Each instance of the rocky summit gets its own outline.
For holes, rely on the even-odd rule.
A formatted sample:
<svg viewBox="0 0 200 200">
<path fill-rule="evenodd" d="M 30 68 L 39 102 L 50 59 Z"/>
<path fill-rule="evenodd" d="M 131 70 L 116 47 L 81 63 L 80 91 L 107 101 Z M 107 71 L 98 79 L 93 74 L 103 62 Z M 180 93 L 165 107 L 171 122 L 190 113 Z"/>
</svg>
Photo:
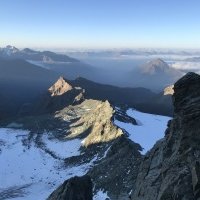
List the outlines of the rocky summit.
<svg viewBox="0 0 200 200">
<path fill-rule="evenodd" d="M 84 96 L 85 90 L 79 87 L 74 87 L 70 85 L 67 81 L 67 80 L 62 77 L 60 77 L 48 90 L 48 92 L 41 97 L 34 107 L 34 112 L 37 114 L 48 113 L 52 113 L 58 110 L 60 110 L 69 105 L 79 104 L 80 103 L 84 100 Z"/>
<path fill-rule="evenodd" d="M 57 96 L 62 95 L 67 92 L 71 90 L 72 90 L 72 86 L 66 82 L 66 80 L 62 77 L 60 77 L 55 84 L 51 86 L 48 90 L 52 97 L 53 96 Z"/>
<path fill-rule="evenodd" d="M 153 60 L 145 64 L 145 66 L 143 68 L 143 73 L 147 73 L 152 75 L 158 73 L 163 73 L 169 70 L 169 68 L 170 68 L 168 64 L 161 59 L 158 58 L 158 59 Z"/>
<path fill-rule="evenodd" d="M 199 132 L 200 124 L 200 76 L 194 73 L 188 73 L 178 81 L 175 83 L 174 88 L 173 100 L 174 104 L 174 118 L 168 123 L 168 127 L 165 133 L 165 137 L 161 140 L 157 142 L 151 151 L 147 153 L 142 162 L 131 197 L 132 200 L 200 200 L 200 145 L 199 147 L 200 136 Z"/>
</svg>

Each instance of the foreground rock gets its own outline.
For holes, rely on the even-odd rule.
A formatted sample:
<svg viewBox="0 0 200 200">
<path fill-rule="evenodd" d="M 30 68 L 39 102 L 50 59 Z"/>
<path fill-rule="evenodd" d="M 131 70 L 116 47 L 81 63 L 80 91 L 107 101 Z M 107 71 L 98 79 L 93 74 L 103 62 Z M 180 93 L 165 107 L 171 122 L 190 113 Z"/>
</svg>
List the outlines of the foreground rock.
<svg viewBox="0 0 200 200">
<path fill-rule="evenodd" d="M 89 176 L 77 177 L 77 176 L 67 180 L 60 186 L 49 196 L 48 200 L 92 200 L 93 195 L 92 192 L 92 182 Z"/>
<path fill-rule="evenodd" d="M 189 73 L 175 83 L 173 96 L 175 109 L 174 114 L 174 118 L 169 122 L 165 137 L 163 140 L 158 141 L 151 151 L 146 155 L 140 168 L 138 176 L 136 181 L 136 185 L 133 189 L 131 200 L 200 200 L 200 145 L 199 147 L 200 136 L 199 132 L 200 126 L 200 76 L 193 73 Z"/>
</svg>

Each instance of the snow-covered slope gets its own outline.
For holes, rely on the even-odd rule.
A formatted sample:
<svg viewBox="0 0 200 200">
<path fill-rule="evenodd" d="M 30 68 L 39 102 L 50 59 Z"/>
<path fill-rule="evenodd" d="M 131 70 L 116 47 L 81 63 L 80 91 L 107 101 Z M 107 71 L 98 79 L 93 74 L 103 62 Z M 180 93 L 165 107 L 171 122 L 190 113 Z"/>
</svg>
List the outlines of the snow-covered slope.
<svg viewBox="0 0 200 200">
<path fill-rule="evenodd" d="M 152 148 L 155 143 L 160 139 L 164 137 L 164 134 L 167 127 L 167 124 L 170 119 L 170 117 L 149 114 L 147 113 L 143 113 L 136 110 L 130 109 L 127 110 L 127 115 L 136 119 L 138 125 L 134 125 L 130 123 L 125 123 L 115 119 L 114 123 L 121 128 L 126 130 L 129 134 L 129 138 L 133 141 L 140 144 L 143 148 L 142 154 L 143 153 L 144 154 L 145 153 Z"/>
<path fill-rule="evenodd" d="M 129 109 L 127 113 L 130 117 L 120 117 L 114 120 L 115 124 L 128 132 L 130 141 L 119 127 L 114 126 L 112 122 L 114 111 L 109 103 L 92 100 L 86 100 L 81 105 L 69 106 L 58 112 L 53 116 L 46 115 L 42 116 L 25 118 L 10 124 L 5 128 L 0 128 L 0 200 L 4 199 L 25 200 L 44 200 L 61 184 L 66 180 L 74 176 L 82 176 L 88 173 L 92 179 L 94 184 L 94 200 L 106 199 L 109 196 L 114 198 L 121 193 L 127 197 L 130 190 L 134 185 L 129 179 L 135 177 L 139 168 L 141 159 L 140 146 L 134 143 L 135 141 L 145 148 L 144 152 L 150 149 L 157 140 L 163 137 L 166 126 L 169 118 L 167 117 L 148 114 Z M 136 119 L 138 125 L 134 125 L 135 120 L 130 120 L 132 118 Z M 130 124 L 124 122 L 129 118 Z M 122 184 L 124 188 L 121 191 Z"/>
<path fill-rule="evenodd" d="M 33 140 L 30 144 L 28 141 L 29 131 L 25 130 L 20 130 L 5 128 L 0 128 L 0 164 L 1 168 L 0 173 L 0 199 L 7 199 L 11 198 L 23 200 L 43 200 L 59 185 L 65 180 L 75 175 L 80 176 L 84 175 L 95 160 L 95 158 L 88 163 L 75 166 L 63 167 L 64 163 L 64 158 L 79 155 L 80 153 L 79 149 L 81 145 L 81 140 L 77 139 L 64 142 L 59 141 L 54 139 L 50 139 L 48 135 L 44 133 L 40 142 L 43 145 L 39 146 Z"/>
</svg>

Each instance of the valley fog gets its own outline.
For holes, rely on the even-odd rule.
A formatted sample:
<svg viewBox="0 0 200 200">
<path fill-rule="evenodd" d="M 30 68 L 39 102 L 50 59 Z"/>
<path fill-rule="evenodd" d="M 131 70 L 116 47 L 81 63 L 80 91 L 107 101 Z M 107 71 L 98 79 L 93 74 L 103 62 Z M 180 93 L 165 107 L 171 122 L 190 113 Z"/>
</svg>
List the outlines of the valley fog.
<svg viewBox="0 0 200 200">
<path fill-rule="evenodd" d="M 92 58 L 92 55 L 91 57 L 83 58 L 78 58 L 82 61 L 90 65 L 95 68 L 98 72 L 98 74 L 93 76 L 92 80 L 100 83 L 113 85 L 121 87 L 131 87 L 135 84 L 131 81 L 136 78 L 134 74 L 136 74 L 140 68 L 141 65 L 148 61 L 148 59 L 133 59 L 127 58 L 107 57 L 98 57 Z M 132 75 L 130 77 L 129 73 L 130 74 Z"/>
<path fill-rule="evenodd" d="M 159 53 L 147 55 L 145 52 L 140 52 L 140 55 L 122 55 L 118 52 L 113 51 L 109 52 L 81 52 L 75 51 L 77 52 L 67 52 L 67 54 L 91 66 L 95 73 L 90 77 L 84 77 L 100 83 L 113 85 L 121 87 L 143 87 L 148 88 L 156 92 L 162 91 L 166 87 L 172 84 L 180 78 L 179 76 L 173 78 L 173 75 L 169 74 L 171 80 L 167 81 L 163 81 L 163 75 L 165 74 L 160 74 L 160 77 L 157 77 L 157 82 L 154 84 L 151 82 L 154 77 L 148 76 L 148 78 L 141 77 L 141 72 L 142 68 L 147 67 L 146 64 L 157 59 L 161 59 L 168 64 L 170 68 L 174 69 L 182 73 L 182 76 L 189 71 L 192 71 L 198 73 L 200 72 L 200 62 L 195 60 L 194 59 L 199 57 L 200 53 L 196 52 L 190 51 L 186 53 L 180 52 L 172 53 L 174 54 Z"/>
</svg>

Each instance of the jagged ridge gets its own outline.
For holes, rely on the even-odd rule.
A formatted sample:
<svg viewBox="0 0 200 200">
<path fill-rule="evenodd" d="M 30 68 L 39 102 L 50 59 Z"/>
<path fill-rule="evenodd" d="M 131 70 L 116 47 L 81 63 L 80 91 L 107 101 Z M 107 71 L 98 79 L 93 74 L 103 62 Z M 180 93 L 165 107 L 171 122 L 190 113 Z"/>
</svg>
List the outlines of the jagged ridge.
<svg viewBox="0 0 200 200">
<path fill-rule="evenodd" d="M 174 93 L 173 97 L 175 110 L 174 117 L 169 123 L 166 132 L 165 138 L 157 143 L 151 151 L 146 155 L 140 168 L 136 182 L 136 186 L 133 190 L 131 199 L 138 200 L 169 200 L 173 199 L 178 200 L 195 200 L 200 198 L 200 170 L 199 166 L 200 160 L 200 150 L 199 143 L 200 137 L 199 133 L 200 115 L 200 76 L 194 73 L 189 73 L 174 84 Z"/>
</svg>

